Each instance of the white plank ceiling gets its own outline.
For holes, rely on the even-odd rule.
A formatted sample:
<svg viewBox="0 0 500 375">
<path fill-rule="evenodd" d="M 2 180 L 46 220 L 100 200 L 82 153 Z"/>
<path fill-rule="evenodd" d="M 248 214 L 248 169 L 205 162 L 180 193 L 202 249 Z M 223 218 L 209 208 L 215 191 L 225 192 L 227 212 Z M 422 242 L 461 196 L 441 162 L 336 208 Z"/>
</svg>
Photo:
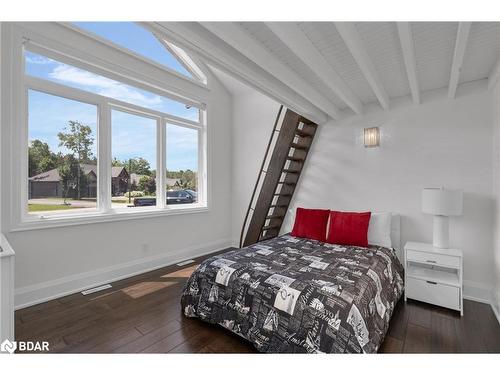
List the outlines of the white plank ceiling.
<svg viewBox="0 0 500 375">
<path fill-rule="evenodd" d="M 239 23 L 240 26 L 282 62 L 310 83 L 319 91 L 340 108 L 345 107 L 345 103 L 336 96 L 322 81 L 321 77 L 315 74 L 314 71 L 301 61 L 299 57 L 282 42 L 264 23 L 258 22 L 246 22 L 244 23 Z"/>
<path fill-rule="evenodd" d="M 333 109 L 327 113 L 338 113 L 339 109 L 348 114 L 359 112 L 366 104 L 377 103 L 387 109 L 392 99 L 411 95 L 417 105 L 422 92 L 449 87 L 449 96 L 454 97 L 457 82 L 459 93 L 461 84 L 488 78 L 500 57 L 500 22 L 480 22 L 464 23 L 459 27 L 459 22 L 414 22 L 398 24 L 394 22 L 365 22 L 345 23 L 323 22 L 273 23 L 251 22 L 239 22 L 233 24 L 266 52 L 266 56 L 275 58 L 278 66 L 286 67 L 290 74 L 308 84 L 308 88 L 325 97 L 325 103 L 331 103 Z M 220 43 L 232 39 L 231 47 L 235 53 L 246 53 L 246 57 L 260 67 L 266 69 L 255 62 L 263 56 L 251 56 L 238 45 L 238 36 L 232 35 L 225 37 L 218 32 Z M 322 107 L 303 93 L 305 88 L 283 80 L 280 81 L 298 95 L 309 101 L 313 109 Z M 205 25 L 208 35 L 216 26 Z M 195 46 L 203 52 L 203 40 Z M 161 23 L 165 30 L 170 28 L 169 23 Z M 240 45 L 245 41 L 239 34 Z M 309 51 L 306 57 L 300 54 Z"/>
</svg>

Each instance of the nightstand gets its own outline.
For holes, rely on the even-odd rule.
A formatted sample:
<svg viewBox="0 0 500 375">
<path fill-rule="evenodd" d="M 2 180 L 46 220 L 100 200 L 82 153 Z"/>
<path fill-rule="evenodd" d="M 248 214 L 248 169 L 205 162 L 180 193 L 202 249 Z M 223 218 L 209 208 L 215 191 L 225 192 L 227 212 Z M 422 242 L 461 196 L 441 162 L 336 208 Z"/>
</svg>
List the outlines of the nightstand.
<svg viewBox="0 0 500 375">
<path fill-rule="evenodd" d="M 462 285 L 463 269 L 463 255 L 461 250 L 435 248 L 430 244 L 418 242 L 407 242 L 404 248 L 405 276 L 405 302 L 407 298 L 425 302 L 459 311 L 463 316 L 463 289 Z"/>
</svg>

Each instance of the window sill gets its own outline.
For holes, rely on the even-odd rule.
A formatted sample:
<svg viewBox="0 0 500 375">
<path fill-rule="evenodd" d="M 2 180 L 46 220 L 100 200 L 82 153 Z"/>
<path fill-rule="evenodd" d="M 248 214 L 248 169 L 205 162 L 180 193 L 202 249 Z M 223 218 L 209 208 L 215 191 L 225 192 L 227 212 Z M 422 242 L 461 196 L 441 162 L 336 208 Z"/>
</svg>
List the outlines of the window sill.
<svg viewBox="0 0 500 375">
<path fill-rule="evenodd" d="M 10 232 L 16 232 L 32 230 L 37 230 L 78 225 L 92 224 L 110 222 L 151 218 L 160 217 L 183 214 L 192 214 L 210 211 L 207 205 L 187 205 L 183 207 L 168 208 L 146 208 L 133 212 L 116 211 L 114 210 L 106 213 L 96 212 L 79 215 L 70 214 L 65 216 L 61 215 L 47 216 L 43 218 L 36 217 L 29 217 L 19 224 L 11 226 Z"/>
</svg>

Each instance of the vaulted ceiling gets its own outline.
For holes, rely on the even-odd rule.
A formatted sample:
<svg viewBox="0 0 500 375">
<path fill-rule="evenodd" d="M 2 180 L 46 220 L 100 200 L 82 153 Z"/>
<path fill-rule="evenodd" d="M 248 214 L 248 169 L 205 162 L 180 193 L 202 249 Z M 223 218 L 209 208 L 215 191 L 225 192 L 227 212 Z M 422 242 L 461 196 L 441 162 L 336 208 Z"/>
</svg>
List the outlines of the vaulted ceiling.
<svg viewBox="0 0 500 375">
<path fill-rule="evenodd" d="M 500 22 L 490 22 L 301 22 L 271 23 L 253 22 L 211 23 L 165 23 L 149 24 L 153 29 L 203 57 L 213 64 L 289 106 L 295 107 L 317 118 L 337 118 L 356 113 L 362 113 L 367 104 L 375 102 L 384 109 L 389 109 L 393 98 L 411 96 L 415 104 L 420 104 L 422 92 L 447 87 L 449 97 L 453 98 L 461 84 L 488 78 L 498 71 L 500 52 Z"/>
</svg>

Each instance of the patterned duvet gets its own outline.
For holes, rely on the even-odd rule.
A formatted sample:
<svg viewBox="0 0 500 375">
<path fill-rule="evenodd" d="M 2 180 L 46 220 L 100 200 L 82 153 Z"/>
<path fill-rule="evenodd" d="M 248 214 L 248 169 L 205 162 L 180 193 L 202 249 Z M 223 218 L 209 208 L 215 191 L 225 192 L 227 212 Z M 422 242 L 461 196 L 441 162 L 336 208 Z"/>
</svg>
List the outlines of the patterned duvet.
<svg viewBox="0 0 500 375">
<path fill-rule="evenodd" d="M 184 314 L 210 323 L 219 324 L 253 343 L 260 352 L 350 353 L 376 353 L 384 339 L 395 305 L 403 292 L 403 268 L 393 250 L 381 247 L 365 248 L 335 245 L 285 235 L 270 240 L 215 256 L 204 261 L 191 276 L 186 285 L 181 300 Z"/>
</svg>

